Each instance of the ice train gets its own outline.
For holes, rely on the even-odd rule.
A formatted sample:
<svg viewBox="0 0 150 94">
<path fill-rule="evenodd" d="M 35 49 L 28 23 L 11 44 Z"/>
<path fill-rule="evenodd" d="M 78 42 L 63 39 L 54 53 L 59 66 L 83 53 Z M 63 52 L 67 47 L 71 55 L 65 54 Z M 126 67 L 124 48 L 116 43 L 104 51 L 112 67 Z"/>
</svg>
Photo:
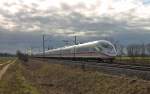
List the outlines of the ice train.
<svg viewBox="0 0 150 94">
<path fill-rule="evenodd" d="M 99 61 L 104 60 L 112 60 L 117 54 L 117 52 L 114 45 L 110 42 L 105 40 L 99 40 L 97 41 L 89 42 L 81 44 L 69 46 L 59 48 L 55 49 L 50 49 L 52 50 L 45 51 L 45 53 L 44 57 L 49 58 L 56 58 L 71 59 L 92 59 L 101 60 Z M 42 56 L 43 56 L 43 53 L 42 52 L 35 55 Z"/>
</svg>

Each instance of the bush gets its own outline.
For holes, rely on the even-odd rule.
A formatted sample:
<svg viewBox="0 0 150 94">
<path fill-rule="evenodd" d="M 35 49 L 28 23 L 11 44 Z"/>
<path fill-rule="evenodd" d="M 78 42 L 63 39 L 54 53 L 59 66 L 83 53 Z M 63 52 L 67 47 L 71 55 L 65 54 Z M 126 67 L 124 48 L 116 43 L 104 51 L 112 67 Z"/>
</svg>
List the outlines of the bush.
<svg viewBox="0 0 150 94">
<path fill-rule="evenodd" d="M 18 59 L 24 61 L 24 62 L 28 62 L 28 55 L 26 54 L 24 54 L 19 51 L 18 50 L 16 54 L 18 58 Z"/>
</svg>

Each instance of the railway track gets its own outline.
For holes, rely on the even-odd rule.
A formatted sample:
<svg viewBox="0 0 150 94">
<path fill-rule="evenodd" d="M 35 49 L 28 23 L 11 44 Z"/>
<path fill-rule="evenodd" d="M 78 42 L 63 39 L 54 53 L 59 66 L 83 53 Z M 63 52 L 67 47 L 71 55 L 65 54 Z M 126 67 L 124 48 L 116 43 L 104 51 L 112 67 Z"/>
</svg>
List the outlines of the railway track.
<svg viewBox="0 0 150 94">
<path fill-rule="evenodd" d="M 150 65 L 144 65 L 132 64 L 134 63 L 130 64 L 123 63 L 113 62 L 105 62 L 91 61 L 85 61 L 81 60 L 83 61 L 77 60 L 79 61 L 69 60 L 62 60 L 61 58 L 61 61 L 65 61 L 62 63 L 71 64 L 75 64 L 89 66 L 97 67 L 102 66 L 115 68 L 116 66 L 116 68 L 129 69 L 143 71 L 149 71 L 150 73 Z M 50 60 L 48 58 L 44 58 L 46 60 Z M 55 60 L 54 58 L 53 60 Z"/>
<path fill-rule="evenodd" d="M 107 62 L 103 63 L 105 62 L 101 62 L 97 63 L 96 61 L 92 62 L 94 61 L 90 62 L 82 61 L 75 61 L 67 60 L 63 60 L 65 64 L 67 61 L 67 64 L 75 64 L 89 66 L 93 67 L 97 67 L 101 66 L 114 68 L 129 69 L 134 70 L 145 71 L 149 71 L 150 73 L 150 67 L 148 64 L 147 66 L 145 65 L 129 64 L 121 63 L 114 63 L 116 62 L 111 63 Z"/>
<path fill-rule="evenodd" d="M 135 70 L 146 71 L 150 71 L 150 66 L 142 65 L 126 64 L 118 63 L 113 62 L 115 63 L 98 63 L 94 65 L 98 66 L 102 66 L 113 67 L 119 68 L 130 69 Z"/>
<path fill-rule="evenodd" d="M 70 61 L 68 62 L 64 61 L 61 63 L 65 64 L 69 64 L 71 65 L 73 64 L 81 66 L 81 68 L 83 68 L 85 70 L 91 69 L 92 67 L 92 71 L 94 68 L 94 70 L 102 72 L 107 74 L 116 75 L 124 75 L 130 77 L 135 77 L 146 80 L 150 80 L 150 66 L 142 65 L 144 66 L 140 65 L 129 64 L 115 63 L 116 62 L 112 63 L 104 63 L 88 62 L 74 61 Z"/>
<path fill-rule="evenodd" d="M 101 62 L 97 63 L 97 61 L 88 61 L 90 62 L 84 61 L 80 61 L 66 60 L 50 59 L 43 59 L 39 58 L 41 59 L 35 59 L 38 60 L 44 60 L 49 63 L 65 64 L 66 65 L 73 66 L 77 66 L 83 68 L 83 70 L 88 70 L 92 69 L 92 70 L 94 69 L 96 71 L 105 72 L 103 73 L 114 75 L 125 75 L 131 77 L 135 77 L 146 80 L 150 80 L 150 66 L 143 65 L 131 64 L 119 63 L 115 62 L 111 63 L 113 62 Z"/>
</svg>

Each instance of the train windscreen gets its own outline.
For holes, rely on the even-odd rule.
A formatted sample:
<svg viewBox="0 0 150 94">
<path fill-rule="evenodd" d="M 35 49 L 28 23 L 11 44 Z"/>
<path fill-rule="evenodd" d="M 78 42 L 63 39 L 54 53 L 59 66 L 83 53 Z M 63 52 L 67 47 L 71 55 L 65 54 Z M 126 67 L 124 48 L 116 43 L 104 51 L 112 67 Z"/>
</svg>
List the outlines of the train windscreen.
<svg viewBox="0 0 150 94">
<path fill-rule="evenodd" d="M 102 42 L 98 43 L 98 44 L 95 48 L 97 51 L 105 54 L 113 56 L 114 55 L 116 55 L 116 53 L 115 49 L 112 44 L 105 42 Z"/>
</svg>

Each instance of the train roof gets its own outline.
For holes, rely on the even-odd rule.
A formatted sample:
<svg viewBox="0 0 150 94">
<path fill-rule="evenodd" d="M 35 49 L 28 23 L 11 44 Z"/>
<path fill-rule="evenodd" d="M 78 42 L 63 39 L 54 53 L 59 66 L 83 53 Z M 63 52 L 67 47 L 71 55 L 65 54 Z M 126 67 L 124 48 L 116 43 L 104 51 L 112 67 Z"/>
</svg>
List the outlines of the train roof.
<svg viewBox="0 0 150 94">
<path fill-rule="evenodd" d="M 63 47 L 58 48 L 46 51 L 45 50 L 46 54 L 48 52 L 58 51 L 61 50 L 65 50 L 70 49 L 76 47 L 76 48 L 90 46 L 95 45 L 101 42 L 107 43 L 112 45 L 109 41 L 103 40 L 97 40 L 99 41 L 94 41 L 81 44 L 69 46 Z"/>
</svg>

